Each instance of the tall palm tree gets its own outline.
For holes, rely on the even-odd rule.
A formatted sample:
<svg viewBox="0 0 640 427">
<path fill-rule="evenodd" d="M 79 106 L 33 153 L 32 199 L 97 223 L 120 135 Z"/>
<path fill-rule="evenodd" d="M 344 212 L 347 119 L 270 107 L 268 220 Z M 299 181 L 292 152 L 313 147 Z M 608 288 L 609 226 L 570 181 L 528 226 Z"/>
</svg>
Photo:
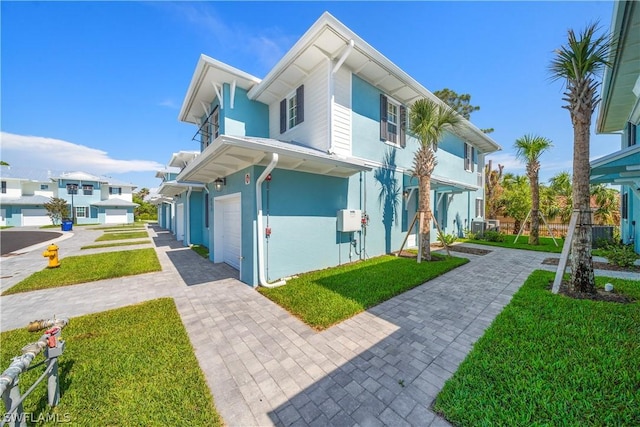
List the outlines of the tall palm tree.
<svg viewBox="0 0 640 427">
<path fill-rule="evenodd" d="M 528 243 L 531 245 L 539 245 L 539 224 L 540 215 L 539 211 L 540 205 L 539 179 L 540 161 L 540 156 L 553 145 L 551 140 L 540 136 L 532 135 L 525 135 L 515 141 L 514 147 L 516 148 L 516 157 L 526 162 L 526 170 L 531 190 L 531 226 Z"/>
<path fill-rule="evenodd" d="M 576 34 L 571 28 L 568 32 L 568 43 L 555 50 L 555 55 L 549 66 L 553 80 L 562 80 L 566 86 L 563 100 L 568 103 L 562 107 L 569 110 L 574 132 L 573 175 L 573 206 L 579 213 L 575 234 L 572 241 L 571 276 L 569 290 L 588 293 L 595 293 L 595 282 L 591 249 L 592 238 L 589 183 L 590 168 L 589 159 L 590 126 L 593 113 L 600 100 L 597 90 L 600 84 L 597 79 L 604 68 L 610 66 L 609 55 L 613 44 L 610 36 L 604 35 L 597 36 L 598 28 L 595 23 L 586 27 L 581 33 Z"/>
<path fill-rule="evenodd" d="M 429 99 L 419 99 L 411 106 L 410 115 L 410 130 L 419 140 L 420 146 L 415 154 L 413 162 L 413 175 L 419 178 L 419 201 L 418 212 L 423 213 L 423 219 L 420 225 L 420 241 L 423 259 L 431 260 L 430 244 L 431 212 L 430 206 L 431 202 L 430 197 L 431 190 L 430 181 L 432 173 L 437 163 L 435 152 L 437 145 L 444 136 L 445 132 L 454 130 L 462 121 L 462 117 L 448 106 Z"/>
</svg>

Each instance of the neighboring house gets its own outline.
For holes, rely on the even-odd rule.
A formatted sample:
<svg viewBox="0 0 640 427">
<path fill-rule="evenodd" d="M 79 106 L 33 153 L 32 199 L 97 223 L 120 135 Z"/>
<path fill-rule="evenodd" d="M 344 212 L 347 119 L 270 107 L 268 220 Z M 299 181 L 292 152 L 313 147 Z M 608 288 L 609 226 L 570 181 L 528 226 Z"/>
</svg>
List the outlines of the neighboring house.
<svg viewBox="0 0 640 427">
<path fill-rule="evenodd" d="M 157 191 L 158 195 L 152 201 L 158 208 L 158 224 L 162 227 L 168 229 L 175 235 L 177 240 L 182 241 L 184 245 L 198 244 L 209 247 L 209 217 L 204 214 L 208 210 L 209 196 L 209 189 L 202 183 L 177 181 L 176 177 L 183 167 L 198 156 L 200 152 L 188 151 L 183 151 L 173 154 L 168 166 L 164 169 L 157 172 L 155 177 L 163 179 Z"/>
<path fill-rule="evenodd" d="M 615 2 L 611 32 L 618 43 L 617 49 L 613 49 L 611 59 L 612 67 L 605 70 L 601 104 L 596 129 L 598 133 L 621 133 L 621 149 L 591 162 L 591 183 L 609 183 L 621 186 L 620 228 L 622 241 L 626 244 L 633 244 L 636 252 L 640 254 L 640 59 L 640 3 L 632 1 Z"/>
<path fill-rule="evenodd" d="M 191 237 L 183 237 L 178 228 L 174 232 L 187 243 L 199 238 L 209 247 L 211 261 L 226 263 L 238 269 L 241 281 L 254 286 L 302 272 L 319 269 L 397 251 L 409 232 L 409 245 L 416 245 L 416 229 L 409 229 L 417 207 L 417 179 L 412 179 L 410 169 L 419 142 L 407 132 L 410 105 L 417 99 L 427 98 L 441 102 L 428 90 L 329 14 L 325 12 L 262 80 L 204 55 L 200 57 L 179 116 L 180 121 L 196 124 L 201 153 L 184 164 L 170 163 L 182 169 L 174 182 L 195 190 L 194 183 L 204 184 L 205 203 L 200 204 L 206 211 L 202 220 L 191 217 Z M 483 216 L 484 201 L 482 175 L 485 155 L 500 148 L 494 141 L 469 122 L 465 121 L 456 135 L 448 134 L 437 149 L 438 164 L 432 178 L 432 209 L 444 232 L 457 234 L 470 227 L 472 219 Z M 175 198 L 177 219 L 185 215 L 185 228 L 190 216 L 176 201 L 186 204 L 185 188 L 172 188 L 167 182 L 167 190 L 161 193 Z M 189 204 L 192 215 L 198 210 Z M 193 229 L 199 227 L 201 236 Z"/>
<path fill-rule="evenodd" d="M 70 214 L 77 224 L 109 224 L 130 223 L 134 221 L 133 209 L 138 205 L 132 202 L 132 193 L 135 186 L 106 177 L 95 176 L 83 172 L 65 173 L 55 173 L 14 168 L 3 166 L 1 172 L 2 193 L 0 197 L 2 224 L 13 226 L 29 226 L 48 225 L 52 223 L 44 206 L 52 197 L 65 199 L 69 206 Z"/>
</svg>

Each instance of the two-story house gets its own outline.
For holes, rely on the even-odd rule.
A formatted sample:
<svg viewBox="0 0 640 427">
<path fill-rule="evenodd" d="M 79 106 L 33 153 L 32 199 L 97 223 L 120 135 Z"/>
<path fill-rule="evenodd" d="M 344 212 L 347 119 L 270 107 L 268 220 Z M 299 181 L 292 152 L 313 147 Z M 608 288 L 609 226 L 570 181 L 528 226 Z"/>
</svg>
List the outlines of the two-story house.
<svg viewBox="0 0 640 427">
<path fill-rule="evenodd" d="M 138 205 L 132 202 L 132 194 L 136 186 L 106 177 L 101 177 L 82 172 L 64 173 L 13 168 L 3 166 L 0 174 L 2 187 L 0 198 L 1 225 L 14 226 L 32 226 L 51 225 L 51 220 L 44 206 L 53 196 L 66 200 L 69 207 L 69 212 L 77 224 L 111 224 L 130 223 L 134 221 L 133 209 Z"/>
<path fill-rule="evenodd" d="M 240 280 L 251 285 L 273 286 L 272 281 L 298 273 L 325 268 L 398 250 L 408 232 L 411 244 L 415 244 L 416 229 L 409 229 L 417 207 L 417 181 L 409 172 L 419 142 L 408 131 L 409 110 L 416 99 L 427 98 L 441 102 L 428 90 L 329 14 L 325 12 L 262 80 L 204 55 L 200 56 L 178 119 L 196 125 L 202 152 L 181 168 L 176 182 L 203 183 L 209 196 L 208 203 L 200 204 L 206 222 L 211 261 L 226 263 L 240 270 Z M 438 164 L 432 178 L 432 196 L 434 215 L 445 232 L 458 234 L 471 226 L 472 219 L 483 216 L 482 208 L 484 204 L 482 176 L 485 155 L 501 148 L 494 141 L 466 120 L 460 130 L 445 137 L 437 151 Z"/>
<path fill-rule="evenodd" d="M 620 228 L 622 243 L 634 245 L 635 252 L 640 253 L 640 59 L 640 5 L 633 1 L 621 1 L 615 3 L 611 31 L 612 35 L 617 42 L 617 49 L 612 49 L 610 63 L 613 65 L 605 70 L 603 82 L 602 97 L 596 128 L 597 133 L 621 133 L 621 146 L 619 150 L 591 162 L 591 183 L 609 183 L 621 186 L 621 221 Z"/>
</svg>

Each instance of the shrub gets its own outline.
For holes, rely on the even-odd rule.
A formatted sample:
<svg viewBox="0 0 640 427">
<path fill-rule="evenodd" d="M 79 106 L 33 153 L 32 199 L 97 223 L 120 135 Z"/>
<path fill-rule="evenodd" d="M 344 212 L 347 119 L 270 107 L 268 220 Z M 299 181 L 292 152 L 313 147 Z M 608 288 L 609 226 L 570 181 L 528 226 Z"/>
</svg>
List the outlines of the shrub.
<svg viewBox="0 0 640 427">
<path fill-rule="evenodd" d="M 485 231 L 483 235 L 480 238 L 487 241 L 492 242 L 504 242 L 505 238 L 504 234 L 497 231 L 493 231 L 489 230 L 490 231 Z"/>
<path fill-rule="evenodd" d="M 454 233 L 450 234 L 446 234 L 442 232 L 438 232 L 437 239 L 439 243 L 443 246 L 449 246 L 454 243 L 457 239 L 457 237 Z"/>
<path fill-rule="evenodd" d="M 467 228 L 465 228 L 463 232 L 465 237 L 466 238 L 472 240 L 478 240 L 478 235 Z"/>
<path fill-rule="evenodd" d="M 626 268 L 632 266 L 638 257 L 638 256 L 634 251 L 632 245 L 609 245 L 603 252 L 604 257 L 607 258 L 608 262 L 611 264 Z"/>
</svg>

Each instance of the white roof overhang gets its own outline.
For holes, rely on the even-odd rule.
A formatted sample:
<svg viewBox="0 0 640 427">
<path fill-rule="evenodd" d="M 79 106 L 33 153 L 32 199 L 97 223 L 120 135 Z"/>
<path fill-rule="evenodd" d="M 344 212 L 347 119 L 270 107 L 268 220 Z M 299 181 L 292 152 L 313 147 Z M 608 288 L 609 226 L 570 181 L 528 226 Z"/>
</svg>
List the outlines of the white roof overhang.
<svg viewBox="0 0 640 427">
<path fill-rule="evenodd" d="M 628 185 L 640 190 L 640 145 L 634 145 L 595 160 L 590 163 L 591 168 L 590 179 L 590 183 L 594 184 L 603 183 L 608 183 L 618 185 Z"/>
<path fill-rule="evenodd" d="M 253 165 L 268 165 L 268 153 L 278 153 L 279 159 L 276 168 L 339 177 L 348 177 L 360 171 L 368 171 L 372 169 L 359 161 L 342 157 L 292 143 L 264 138 L 236 137 L 224 135 L 219 137 L 180 173 L 177 178 L 178 182 L 186 181 L 208 183 L 218 178 L 222 178 Z"/>
<path fill-rule="evenodd" d="M 638 111 L 640 100 L 640 4 L 636 1 L 616 1 L 614 5 L 614 10 L 611 28 L 611 34 L 617 42 L 617 48 L 611 50 L 610 60 L 612 67 L 606 68 L 603 79 L 602 100 L 596 126 L 597 133 L 614 133 L 623 130 L 633 110 Z"/>
<path fill-rule="evenodd" d="M 196 157 L 201 153 L 197 151 L 181 151 L 173 154 L 168 166 L 179 169 L 178 171 L 183 168 Z"/>
<path fill-rule="evenodd" d="M 190 188 L 200 190 L 204 190 L 204 184 L 197 182 L 180 182 L 173 180 L 162 183 L 158 190 L 158 194 L 165 196 L 172 197 L 180 194 L 186 191 Z"/>
<path fill-rule="evenodd" d="M 249 74 L 205 55 L 201 55 L 198 62 L 179 114 L 179 120 L 185 122 L 200 125 L 199 119 L 204 115 L 208 115 L 211 111 L 207 111 L 212 101 L 217 97 L 216 88 L 222 95 L 222 84 L 227 83 L 233 86 L 248 90 L 253 86 L 261 81 L 260 79 Z"/>
<path fill-rule="evenodd" d="M 249 98 L 268 104 L 279 101 L 302 82 L 321 62 L 340 58 L 353 40 L 354 46 L 342 64 L 355 74 L 403 104 L 409 105 L 418 99 L 425 98 L 438 102 L 442 101 L 330 14 L 326 11 L 298 41 L 259 84 L 252 87 L 248 93 Z M 471 123 L 465 120 L 458 135 L 486 154 L 502 149 L 499 145 Z"/>
</svg>

